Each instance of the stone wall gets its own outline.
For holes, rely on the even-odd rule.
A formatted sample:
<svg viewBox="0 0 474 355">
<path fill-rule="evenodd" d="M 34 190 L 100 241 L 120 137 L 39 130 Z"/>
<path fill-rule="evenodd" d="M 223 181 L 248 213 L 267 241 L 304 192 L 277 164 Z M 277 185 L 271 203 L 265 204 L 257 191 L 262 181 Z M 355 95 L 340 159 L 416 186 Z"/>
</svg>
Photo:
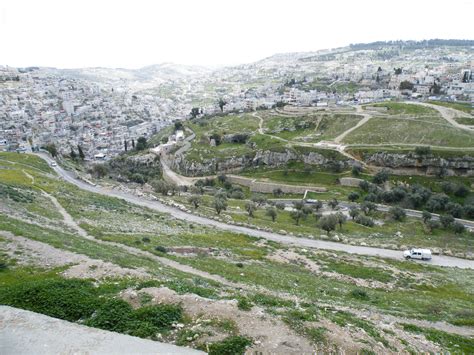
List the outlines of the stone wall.
<svg viewBox="0 0 474 355">
<path fill-rule="evenodd" d="M 227 175 L 227 179 L 232 183 L 233 183 L 249 187 L 251 192 L 266 193 L 272 193 L 276 189 L 281 189 L 283 193 L 292 193 L 296 194 L 305 193 L 306 190 L 310 190 L 318 192 L 325 192 L 328 190 L 326 188 L 314 186 L 292 185 L 285 184 L 256 181 L 251 179 L 233 175 Z"/>
</svg>

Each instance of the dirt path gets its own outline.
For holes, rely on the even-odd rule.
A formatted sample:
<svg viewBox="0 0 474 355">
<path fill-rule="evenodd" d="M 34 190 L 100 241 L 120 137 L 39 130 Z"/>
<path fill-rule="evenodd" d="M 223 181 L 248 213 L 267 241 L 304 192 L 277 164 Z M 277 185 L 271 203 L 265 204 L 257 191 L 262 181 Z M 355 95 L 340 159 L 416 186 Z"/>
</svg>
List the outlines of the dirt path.
<svg viewBox="0 0 474 355">
<path fill-rule="evenodd" d="M 361 106 L 357 106 L 356 109 L 356 113 L 363 116 L 363 118 L 354 126 L 342 133 L 334 139 L 334 142 L 339 143 L 349 134 L 353 131 L 365 124 L 371 119 L 372 115 L 372 114 L 367 113 L 363 113 L 362 110 Z"/>
<path fill-rule="evenodd" d="M 45 243 L 14 235 L 6 231 L 0 231 L 0 236 L 6 240 L 2 246 L 2 250 L 12 258 L 16 259 L 18 264 L 25 265 L 33 265 L 43 267 L 58 267 L 72 265 L 62 273 L 64 276 L 72 278 L 86 278 L 101 279 L 111 277 L 128 277 L 147 278 L 151 277 L 143 268 L 133 269 L 128 269 L 103 260 L 93 259 L 85 255 L 80 254 L 57 248 Z"/>
<path fill-rule="evenodd" d="M 427 103 L 415 102 L 406 102 L 409 104 L 413 104 L 431 108 L 437 110 L 446 121 L 456 128 L 464 130 L 474 134 L 474 127 L 458 123 L 454 118 L 460 116 L 467 116 L 467 114 L 454 109 L 442 106 Z"/>
<path fill-rule="evenodd" d="M 237 283 L 229 281 L 221 276 L 208 273 L 194 268 L 190 266 L 181 264 L 168 258 L 160 257 L 150 252 L 118 243 L 100 240 L 90 235 L 75 222 L 73 218 L 61 205 L 54 196 L 44 193 L 48 197 L 49 197 L 58 210 L 63 216 L 65 224 L 76 231 L 81 237 L 91 240 L 100 244 L 108 245 L 116 247 L 126 251 L 134 255 L 139 255 L 156 261 L 163 265 L 167 266 L 180 271 L 218 282 L 226 286 L 229 286 L 238 289 L 247 288 L 247 285 Z"/>
<path fill-rule="evenodd" d="M 57 200 L 55 197 L 49 194 L 43 190 L 42 192 L 44 196 L 45 196 L 50 199 L 60 214 L 62 215 L 64 223 L 82 237 L 89 239 L 94 239 L 94 238 L 88 235 L 88 233 L 77 224 L 72 217 L 63 207 Z"/>
</svg>

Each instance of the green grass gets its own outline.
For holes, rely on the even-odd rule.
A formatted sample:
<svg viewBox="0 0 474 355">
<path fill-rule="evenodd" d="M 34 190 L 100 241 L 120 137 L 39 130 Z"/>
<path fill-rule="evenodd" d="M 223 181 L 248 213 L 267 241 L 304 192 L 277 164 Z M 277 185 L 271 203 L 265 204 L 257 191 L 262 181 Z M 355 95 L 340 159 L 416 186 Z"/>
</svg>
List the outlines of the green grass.
<svg viewBox="0 0 474 355">
<path fill-rule="evenodd" d="M 403 329 L 410 332 L 418 334 L 423 334 L 426 338 L 428 340 L 438 344 L 445 350 L 449 350 L 452 354 L 470 354 L 474 353 L 474 339 L 465 337 L 458 335 L 448 333 L 434 329 L 418 327 L 418 326 L 410 324 L 401 324 Z"/>
<path fill-rule="evenodd" d="M 439 116 L 439 114 L 436 110 L 432 108 L 419 105 L 406 103 L 396 102 L 382 102 L 384 103 L 379 103 L 365 106 L 368 107 L 372 106 L 377 107 L 385 107 L 388 109 L 387 112 L 388 114 L 395 115 L 402 114 L 419 116 L 420 115 L 426 115 Z"/>
<path fill-rule="evenodd" d="M 474 136 L 468 132 L 453 127 L 447 123 L 437 124 L 428 124 L 425 122 L 408 119 L 390 117 L 386 118 L 378 117 L 374 117 L 364 125 L 348 134 L 344 139 L 344 143 L 353 144 L 403 144 L 426 145 L 453 147 L 470 147 L 474 146 Z"/>
<path fill-rule="evenodd" d="M 447 107 L 450 108 L 470 114 L 473 110 L 473 108 L 471 104 L 467 103 L 451 102 L 439 101 L 429 101 L 430 104 Z"/>
</svg>

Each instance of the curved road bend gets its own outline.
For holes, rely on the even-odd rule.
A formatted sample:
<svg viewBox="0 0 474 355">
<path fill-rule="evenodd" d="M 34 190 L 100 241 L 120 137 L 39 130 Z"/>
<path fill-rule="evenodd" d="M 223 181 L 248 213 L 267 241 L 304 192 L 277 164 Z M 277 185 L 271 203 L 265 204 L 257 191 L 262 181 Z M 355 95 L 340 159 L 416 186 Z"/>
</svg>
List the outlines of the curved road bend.
<svg viewBox="0 0 474 355">
<path fill-rule="evenodd" d="M 322 249 L 346 252 L 353 254 L 384 257 L 394 259 L 403 260 L 401 251 L 371 247 L 356 246 L 335 242 L 294 237 L 245 227 L 228 224 L 203 217 L 184 212 L 176 208 L 165 205 L 157 201 L 152 201 L 127 193 L 98 186 L 94 186 L 76 178 L 71 172 L 65 170 L 59 166 L 52 167 L 60 177 L 82 189 L 87 191 L 122 199 L 128 202 L 155 210 L 164 213 L 168 213 L 176 218 L 199 224 L 216 227 L 220 229 L 274 241 L 279 243 L 301 247 Z M 449 267 L 457 267 L 467 269 L 474 269 L 474 261 L 470 260 L 445 256 L 434 256 L 432 260 L 426 264 Z M 54 162 L 49 156 L 43 153 L 38 153 L 38 155 L 49 163 Z"/>
</svg>

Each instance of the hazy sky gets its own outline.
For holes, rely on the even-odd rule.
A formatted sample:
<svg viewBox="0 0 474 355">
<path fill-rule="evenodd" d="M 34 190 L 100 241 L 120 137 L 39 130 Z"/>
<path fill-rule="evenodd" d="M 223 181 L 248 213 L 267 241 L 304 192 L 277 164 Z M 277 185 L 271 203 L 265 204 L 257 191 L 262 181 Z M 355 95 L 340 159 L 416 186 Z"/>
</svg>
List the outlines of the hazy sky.
<svg viewBox="0 0 474 355">
<path fill-rule="evenodd" d="M 172 62 L 184 64 L 214 65 L 248 63 L 280 52 L 307 51 L 342 46 L 350 43 L 367 42 L 379 40 L 445 38 L 474 39 L 473 15 L 474 11 L 474 0 L 399 0 L 395 1 L 365 0 L 286 0 L 93 0 L 0 0 L 0 65 L 75 67 L 97 66 L 134 68 L 162 62 Z"/>
</svg>

